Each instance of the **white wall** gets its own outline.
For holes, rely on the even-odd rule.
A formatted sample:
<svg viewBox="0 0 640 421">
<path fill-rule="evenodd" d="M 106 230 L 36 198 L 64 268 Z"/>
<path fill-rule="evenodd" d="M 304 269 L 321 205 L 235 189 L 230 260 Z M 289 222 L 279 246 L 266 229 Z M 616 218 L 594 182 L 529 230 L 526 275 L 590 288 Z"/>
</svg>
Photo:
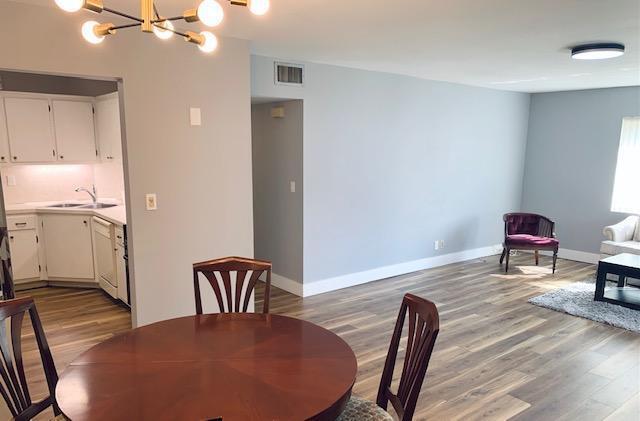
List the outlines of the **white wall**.
<svg viewBox="0 0 640 421">
<path fill-rule="evenodd" d="M 503 237 L 502 214 L 520 208 L 530 95 L 492 90 L 319 64 L 305 63 L 306 78 L 303 88 L 275 85 L 273 81 L 273 58 L 252 56 L 252 95 L 256 98 L 304 98 L 304 285 L 329 279 L 338 287 L 341 278 L 354 278 L 354 274 L 440 255 L 499 244 Z M 435 252 L 433 242 L 438 239 L 445 240 L 445 248 Z"/>
<path fill-rule="evenodd" d="M 0 3 L 0 68 L 90 76 L 123 78 L 127 146 L 125 164 L 129 196 L 128 218 L 131 235 L 130 241 L 133 264 L 135 309 L 133 322 L 141 325 L 177 316 L 193 314 L 195 310 L 192 285 L 191 264 L 196 261 L 227 255 L 251 256 L 253 252 L 250 123 L 249 56 L 248 42 L 222 38 L 217 54 L 207 55 L 180 39 L 163 42 L 151 35 L 134 30 L 122 30 L 98 46 L 90 45 L 82 39 L 79 28 L 90 14 L 82 11 L 72 16 L 57 9 L 4 1 Z M 188 111 L 191 106 L 202 107 L 202 127 L 191 127 L 188 123 Z M 157 192 L 159 209 L 150 213 L 144 209 L 144 194 Z"/>
<path fill-rule="evenodd" d="M 524 211 L 538 212 L 554 219 L 561 248 L 597 254 L 603 237 L 602 230 L 604 226 L 619 222 L 628 215 L 611 212 L 611 203 L 622 121 L 623 117 L 640 115 L 640 87 L 617 88 L 532 94 L 526 161 L 526 167 L 522 207 Z"/>
</svg>

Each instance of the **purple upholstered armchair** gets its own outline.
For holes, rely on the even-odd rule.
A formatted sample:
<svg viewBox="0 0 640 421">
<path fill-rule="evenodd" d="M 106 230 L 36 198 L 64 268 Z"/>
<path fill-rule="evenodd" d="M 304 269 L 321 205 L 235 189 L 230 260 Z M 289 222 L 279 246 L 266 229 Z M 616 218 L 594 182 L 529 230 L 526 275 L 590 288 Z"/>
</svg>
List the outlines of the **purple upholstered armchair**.
<svg viewBox="0 0 640 421">
<path fill-rule="evenodd" d="M 500 260 L 501 265 L 506 256 L 505 272 L 509 271 L 508 270 L 510 250 L 535 250 L 535 262 L 537 266 L 539 262 L 538 250 L 546 250 L 553 251 L 553 273 L 555 273 L 559 242 L 555 237 L 554 227 L 555 223 L 548 218 L 542 215 L 527 213 L 509 213 L 502 216 L 505 223 L 504 234 L 503 251 Z"/>
</svg>

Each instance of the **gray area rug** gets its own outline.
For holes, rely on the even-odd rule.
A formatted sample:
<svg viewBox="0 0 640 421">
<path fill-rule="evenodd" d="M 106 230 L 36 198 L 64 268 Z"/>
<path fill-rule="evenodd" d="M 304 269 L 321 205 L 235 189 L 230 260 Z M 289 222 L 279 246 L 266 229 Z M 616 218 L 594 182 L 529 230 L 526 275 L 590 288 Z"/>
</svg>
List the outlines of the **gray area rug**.
<svg viewBox="0 0 640 421">
<path fill-rule="evenodd" d="M 640 311 L 633 310 L 628 308 L 608 303 L 593 300 L 595 289 L 595 279 L 589 279 L 582 282 L 578 282 L 546 293 L 542 295 L 534 297 L 528 300 L 532 304 L 543 307 L 603 323 L 635 332 L 640 334 Z"/>
</svg>

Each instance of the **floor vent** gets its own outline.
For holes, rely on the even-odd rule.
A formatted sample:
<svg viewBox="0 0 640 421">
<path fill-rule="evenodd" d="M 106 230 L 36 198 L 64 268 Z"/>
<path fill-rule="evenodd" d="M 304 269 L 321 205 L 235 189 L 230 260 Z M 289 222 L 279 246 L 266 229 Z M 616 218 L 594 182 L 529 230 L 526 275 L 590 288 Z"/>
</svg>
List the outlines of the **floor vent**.
<svg viewBox="0 0 640 421">
<path fill-rule="evenodd" d="M 275 83 L 277 84 L 297 86 L 303 86 L 304 74 L 304 66 L 299 64 L 283 63 L 279 62 L 275 62 Z"/>
</svg>

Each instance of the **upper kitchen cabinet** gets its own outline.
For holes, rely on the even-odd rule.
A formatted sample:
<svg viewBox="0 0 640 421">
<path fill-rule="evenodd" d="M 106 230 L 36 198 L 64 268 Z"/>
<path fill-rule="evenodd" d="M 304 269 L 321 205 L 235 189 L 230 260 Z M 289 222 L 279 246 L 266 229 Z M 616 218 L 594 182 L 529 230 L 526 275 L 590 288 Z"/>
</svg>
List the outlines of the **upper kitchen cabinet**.
<svg viewBox="0 0 640 421">
<path fill-rule="evenodd" d="M 9 162 L 9 150 L 7 132 L 5 111 L 4 106 L 4 102 L 2 98 L 0 98 L 0 163 Z"/>
<path fill-rule="evenodd" d="M 88 102 L 69 100 L 61 100 L 55 99 L 52 101 L 53 111 L 53 117 L 58 156 L 58 161 L 69 162 L 80 162 L 95 161 L 97 157 L 97 151 L 95 139 L 95 133 L 93 113 L 94 113 L 92 102 Z"/>
<path fill-rule="evenodd" d="M 110 94 L 96 98 L 96 118 L 97 134 L 99 145 L 100 156 L 103 161 L 119 160 L 122 156 L 121 129 L 120 118 L 119 100 L 117 94 Z"/>
<path fill-rule="evenodd" d="M 7 130 L 12 162 L 47 162 L 56 161 L 55 141 L 51 121 L 49 100 L 41 98 L 5 97 L 4 100 Z"/>
</svg>

